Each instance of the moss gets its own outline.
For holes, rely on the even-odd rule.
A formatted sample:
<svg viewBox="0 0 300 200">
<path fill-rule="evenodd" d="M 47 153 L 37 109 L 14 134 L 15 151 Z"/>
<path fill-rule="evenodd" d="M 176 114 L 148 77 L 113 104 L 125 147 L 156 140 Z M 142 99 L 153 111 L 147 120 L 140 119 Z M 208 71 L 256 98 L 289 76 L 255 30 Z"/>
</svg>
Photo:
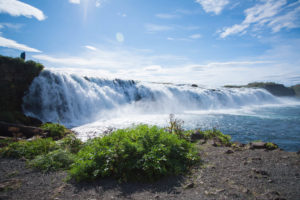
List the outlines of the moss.
<svg viewBox="0 0 300 200">
<path fill-rule="evenodd" d="M 265 144 L 265 148 L 269 150 L 274 150 L 278 148 L 278 146 L 276 144 L 269 142 Z"/>
</svg>

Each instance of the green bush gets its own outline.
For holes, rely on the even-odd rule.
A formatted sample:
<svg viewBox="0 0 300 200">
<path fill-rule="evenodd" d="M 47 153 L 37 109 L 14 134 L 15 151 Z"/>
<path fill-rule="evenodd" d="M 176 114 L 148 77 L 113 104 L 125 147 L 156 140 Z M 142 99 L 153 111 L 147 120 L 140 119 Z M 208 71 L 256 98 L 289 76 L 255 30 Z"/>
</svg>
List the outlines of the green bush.
<svg viewBox="0 0 300 200">
<path fill-rule="evenodd" d="M 47 154 L 48 152 L 53 150 L 57 148 L 57 146 L 54 141 L 50 138 L 43 139 L 39 138 L 38 138 L 31 141 L 22 141 L 14 142 L 9 144 L 5 147 L 0 150 L 0 155 L 3 157 L 19 158 L 23 157 L 27 159 L 32 159 L 36 156 L 38 155 Z"/>
<path fill-rule="evenodd" d="M 69 171 L 70 177 L 78 181 L 94 179 L 100 177 L 114 177 L 124 181 L 129 179 L 140 180 L 154 180 L 164 176 L 182 173 L 188 169 L 192 164 L 196 162 L 199 158 L 193 144 L 183 139 L 179 139 L 177 135 L 171 134 L 155 126 L 140 125 L 132 128 L 118 130 L 102 138 L 96 138 L 87 142 L 77 155 L 74 163 Z"/>
<path fill-rule="evenodd" d="M 57 149 L 57 150 L 52 151 L 47 154 L 43 155 L 39 155 L 37 156 L 32 160 L 28 162 L 29 166 L 39 169 L 45 172 L 51 171 L 55 171 L 61 169 L 69 169 L 70 165 L 74 162 L 74 159 L 75 155 L 66 150 L 61 149 Z"/>
<path fill-rule="evenodd" d="M 62 139 L 57 141 L 57 145 L 58 144 L 60 148 L 65 149 L 71 152 L 72 153 L 76 153 L 82 148 L 83 144 L 83 142 L 81 140 L 77 139 L 75 135 L 74 134 L 70 134 L 66 136 Z"/>
<path fill-rule="evenodd" d="M 49 137 L 51 137 L 56 140 L 56 139 L 60 139 L 64 137 L 68 132 L 68 130 L 62 125 L 54 123 L 46 123 L 42 125 L 41 128 L 45 131 L 49 133 Z"/>
</svg>

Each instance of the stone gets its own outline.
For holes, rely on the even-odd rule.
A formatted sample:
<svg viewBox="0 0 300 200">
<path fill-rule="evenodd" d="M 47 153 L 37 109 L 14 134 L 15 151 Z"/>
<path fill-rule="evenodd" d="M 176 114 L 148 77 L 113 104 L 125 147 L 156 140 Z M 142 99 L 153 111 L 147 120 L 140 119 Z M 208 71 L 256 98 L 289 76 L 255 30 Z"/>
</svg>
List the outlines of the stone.
<svg viewBox="0 0 300 200">
<path fill-rule="evenodd" d="M 195 184 L 192 182 L 193 183 L 189 183 L 183 187 L 186 189 L 193 188 Z"/>
<path fill-rule="evenodd" d="M 226 154 L 230 154 L 234 153 L 234 151 L 230 149 L 225 152 Z"/>
<path fill-rule="evenodd" d="M 263 142 L 254 142 L 250 143 L 250 148 L 253 149 L 264 149 L 265 147 L 265 143 Z"/>
</svg>

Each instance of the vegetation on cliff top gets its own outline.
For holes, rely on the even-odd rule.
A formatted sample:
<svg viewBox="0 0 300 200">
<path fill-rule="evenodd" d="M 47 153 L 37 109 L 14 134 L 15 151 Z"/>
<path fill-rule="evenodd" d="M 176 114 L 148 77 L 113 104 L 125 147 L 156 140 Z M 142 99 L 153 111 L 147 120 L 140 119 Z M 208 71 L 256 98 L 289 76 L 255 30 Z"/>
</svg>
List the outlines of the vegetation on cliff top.
<svg viewBox="0 0 300 200">
<path fill-rule="evenodd" d="M 276 96 L 291 96 L 300 95 L 300 89 L 299 85 L 291 86 L 292 87 L 287 87 L 282 84 L 280 84 L 272 82 L 253 82 L 246 85 L 226 85 L 223 87 L 230 88 L 263 88 L 267 90 L 272 94 Z"/>
<path fill-rule="evenodd" d="M 31 83 L 36 76 L 43 70 L 44 66 L 41 64 L 30 60 L 26 61 L 20 58 L 13 58 L 0 55 L 0 102 L 0 120 L 3 121 L 14 123 L 31 124 L 32 119 L 23 115 L 21 104 L 22 106 L 22 99 L 25 93 L 28 89 Z"/>
</svg>

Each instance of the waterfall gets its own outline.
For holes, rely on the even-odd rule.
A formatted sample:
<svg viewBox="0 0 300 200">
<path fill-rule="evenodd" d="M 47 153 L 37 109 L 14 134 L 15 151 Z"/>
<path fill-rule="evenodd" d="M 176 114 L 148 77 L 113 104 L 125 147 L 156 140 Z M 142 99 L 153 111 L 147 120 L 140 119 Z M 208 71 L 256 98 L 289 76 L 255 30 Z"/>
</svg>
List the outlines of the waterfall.
<svg viewBox="0 0 300 200">
<path fill-rule="evenodd" d="M 227 88 L 209 89 L 202 88 L 189 85 L 180 85 L 156 83 L 137 82 L 130 80 L 123 80 L 117 79 L 111 80 L 92 77 L 88 77 L 48 70 L 44 70 L 35 78 L 30 87 L 28 92 L 23 99 L 23 109 L 25 114 L 40 119 L 44 122 L 58 122 L 75 126 L 80 125 L 94 121 L 100 118 L 104 118 L 111 113 L 116 111 L 125 112 L 150 113 L 160 113 L 164 114 L 173 113 L 178 113 L 191 110 L 205 110 L 234 109 L 250 105 L 256 105 L 278 103 L 279 98 L 275 97 L 265 90 L 261 89 L 241 88 L 231 89 Z"/>
</svg>

